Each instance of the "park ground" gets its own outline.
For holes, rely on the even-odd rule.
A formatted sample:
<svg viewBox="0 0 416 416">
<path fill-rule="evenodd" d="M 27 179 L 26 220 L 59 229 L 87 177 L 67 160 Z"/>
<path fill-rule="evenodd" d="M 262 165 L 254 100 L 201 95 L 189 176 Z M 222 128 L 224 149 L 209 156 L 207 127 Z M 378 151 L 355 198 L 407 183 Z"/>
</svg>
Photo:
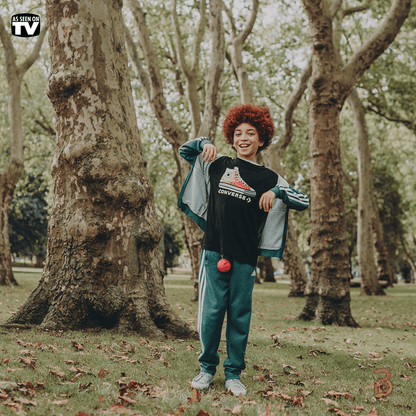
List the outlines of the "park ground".
<svg viewBox="0 0 416 416">
<path fill-rule="evenodd" d="M 315 323 L 294 320 L 305 300 L 299 298 L 288 298 L 289 288 L 287 283 L 263 283 L 254 289 L 252 324 L 246 358 L 247 366 L 241 377 L 248 390 L 246 398 L 225 394 L 223 372 L 220 366 L 212 388 L 199 392 L 191 389 L 190 381 L 198 372 L 199 341 L 195 340 L 149 340 L 133 334 L 120 334 L 109 331 L 93 332 L 74 331 L 53 333 L 36 330 L 0 329 L 0 415 L 98 415 L 103 414 L 212 416 L 217 415 L 342 415 L 378 415 L 382 416 L 413 415 L 416 411 L 416 319 L 415 315 L 416 285 L 399 284 L 387 290 L 387 297 L 361 297 L 358 288 L 353 288 L 351 306 L 354 317 L 362 327 L 357 329 L 331 326 L 324 327 Z M 18 269 L 15 274 L 19 287 L 0 287 L 0 323 L 4 323 L 24 302 L 40 278 L 40 270 Z M 193 290 L 189 276 L 184 274 L 170 274 L 165 279 L 166 294 L 177 313 L 192 326 L 196 326 L 197 304 L 191 301 Z M 375 398 L 375 382 L 387 377 L 380 385 L 392 392 L 385 397 Z M 221 363 L 225 357 L 225 341 L 220 346 Z"/>
</svg>

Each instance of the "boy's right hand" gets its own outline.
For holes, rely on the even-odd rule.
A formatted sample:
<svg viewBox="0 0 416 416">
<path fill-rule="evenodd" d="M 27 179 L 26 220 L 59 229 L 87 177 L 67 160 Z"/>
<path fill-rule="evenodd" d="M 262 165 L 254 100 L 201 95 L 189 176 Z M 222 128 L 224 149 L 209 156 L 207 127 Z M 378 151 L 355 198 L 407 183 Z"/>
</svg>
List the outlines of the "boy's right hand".
<svg viewBox="0 0 416 416">
<path fill-rule="evenodd" d="M 217 150 L 215 146 L 209 143 L 206 143 L 203 148 L 203 150 L 201 154 L 201 157 L 207 162 L 211 161 L 215 161 L 217 154 Z"/>
</svg>

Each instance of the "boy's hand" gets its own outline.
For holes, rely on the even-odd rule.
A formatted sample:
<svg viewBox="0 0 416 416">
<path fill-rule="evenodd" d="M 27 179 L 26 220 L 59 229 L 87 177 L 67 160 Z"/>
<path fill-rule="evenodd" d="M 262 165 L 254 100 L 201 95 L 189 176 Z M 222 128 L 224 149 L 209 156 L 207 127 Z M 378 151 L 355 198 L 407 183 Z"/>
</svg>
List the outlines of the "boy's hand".
<svg viewBox="0 0 416 416">
<path fill-rule="evenodd" d="M 201 154 L 201 157 L 207 162 L 211 161 L 215 161 L 217 154 L 217 150 L 215 146 L 209 143 L 206 143 L 203 148 L 203 150 Z"/>
<path fill-rule="evenodd" d="M 259 208 L 264 210 L 265 212 L 269 212 L 273 205 L 273 201 L 276 197 L 275 193 L 272 191 L 266 191 L 261 197 L 259 203 Z"/>
</svg>

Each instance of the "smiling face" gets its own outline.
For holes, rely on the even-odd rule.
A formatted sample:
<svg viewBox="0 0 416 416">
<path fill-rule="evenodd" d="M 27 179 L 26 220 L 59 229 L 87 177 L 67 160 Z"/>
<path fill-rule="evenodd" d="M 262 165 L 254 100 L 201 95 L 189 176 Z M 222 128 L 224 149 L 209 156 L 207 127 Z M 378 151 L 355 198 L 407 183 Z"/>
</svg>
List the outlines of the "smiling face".
<svg viewBox="0 0 416 416">
<path fill-rule="evenodd" d="M 256 128 L 247 123 L 242 123 L 235 129 L 233 139 L 233 147 L 235 148 L 238 157 L 251 161 L 255 161 L 255 158 L 259 147 L 260 147 L 265 143 L 260 139 Z"/>
</svg>

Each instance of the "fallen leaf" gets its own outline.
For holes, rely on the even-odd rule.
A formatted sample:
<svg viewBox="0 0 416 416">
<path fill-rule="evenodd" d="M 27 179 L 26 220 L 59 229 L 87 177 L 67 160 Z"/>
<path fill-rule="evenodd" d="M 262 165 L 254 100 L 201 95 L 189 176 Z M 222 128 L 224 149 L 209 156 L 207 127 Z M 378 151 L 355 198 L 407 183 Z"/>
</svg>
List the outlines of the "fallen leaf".
<svg viewBox="0 0 416 416">
<path fill-rule="evenodd" d="M 137 403 L 137 401 L 125 395 L 121 396 L 118 396 L 118 399 L 122 400 L 128 403 L 133 404 Z"/>
<path fill-rule="evenodd" d="M 265 413 L 264 413 L 259 416 L 275 416 L 275 412 L 274 414 L 271 410 L 271 405 L 269 402 L 266 406 L 266 410 Z"/>
<path fill-rule="evenodd" d="M 246 400 L 242 401 L 242 405 L 258 405 L 258 402 L 254 401 L 256 400 L 252 400 L 249 398 Z"/>
<path fill-rule="evenodd" d="M 326 392 L 325 397 L 330 397 L 332 396 L 336 398 L 339 397 L 346 397 L 344 398 L 355 400 L 355 397 L 351 394 L 347 392 L 346 393 L 340 392 L 338 392 L 330 390 L 331 391 Z"/>
<path fill-rule="evenodd" d="M 57 376 L 61 378 L 65 377 L 65 373 L 57 371 L 51 370 L 48 372 L 50 373 Z"/>
<path fill-rule="evenodd" d="M 130 409 L 128 409 L 122 404 L 113 404 L 111 407 L 111 412 L 119 414 L 130 414 L 132 413 Z"/>
<path fill-rule="evenodd" d="M 193 389 L 193 391 L 192 398 L 188 398 L 188 403 L 197 403 L 201 401 L 201 395 L 197 389 Z"/>
<path fill-rule="evenodd" d="M 305 406 L 303 402 L 303 397 L 301 396 L 299 391 L 298 390 L 298 394 L 294 396 L 292 403 L 294 406 L 298 406 L 302 408 Z"/>
<path fill-rule="evenodd" d="M 237 415 L 241 413 L 242 411 L 242 405 L 238 405 L 234 407 L 231 412 L 232 414 Z"/>
<path fill-rule="evenodd" d="M 67 399 L 63 400 L 57 400 L 50 402 L 51 404 L 58 405 L 65 405 L 69 403 L 69 400 Z"/>
<path fill-rule="evenodd" d="M 328 409 L 329 412 L 332 412 L 339 416 L 349 416 L 348 414 L 343 411 L 339 409 L 333 408 Z"/>
<path fill-rule="evenodd" d="M 364 407 L 362 406 L 357 406 L 357 405 L 353 408 L 353 412 L 359 412 L 364 411 Z"/>
<path fill-rule="evenodd" d="M 211 416 L 211 414 L 201 409 L 200 409 L 198 413 L 197 412 L 196 416 Z"/>
<path fill-rule="evenodd" d="M 367 416 L 380 416 L 375 407 L 376 406 L 373 406 L 369 413 L 368 412 Z"/>
<path fill-rule="evenodd" d="M 19 402 L 25 405 L 28 405 L 37 406 L 37 402 L 28 400 L 29 399 L 21 398 L 14 398 L 13 400 L 17 402 Z"/>
<path fill-rule="evenodd" d="M 83 344 L 80 344 L 74 341 L 71 341 L 72 344 L 74 348 L 78 351 L 84 350 L 84 348 Z"/>
<path fill-rule="evenodd" d="M 106 378 L 106 377 L 109 373 L 109 371 L 104 369 L 100 369 L 98 373 L 98 376 L 101 378 Z"/>
<path fill-rule="evenodd" d="M 254 377 L 253 375 L 253 380 L 256 381 L 265 381 L 265 379 L 264 375 L 255 375 Z"/>
<path fill-rule="evenodd" d="M 325 402 L 328 405 L 338 406 L 340 405 L 336 404 L 338 403 L 330 399 L 322 398 L 320 399 Z"/>
</svg>

